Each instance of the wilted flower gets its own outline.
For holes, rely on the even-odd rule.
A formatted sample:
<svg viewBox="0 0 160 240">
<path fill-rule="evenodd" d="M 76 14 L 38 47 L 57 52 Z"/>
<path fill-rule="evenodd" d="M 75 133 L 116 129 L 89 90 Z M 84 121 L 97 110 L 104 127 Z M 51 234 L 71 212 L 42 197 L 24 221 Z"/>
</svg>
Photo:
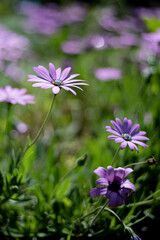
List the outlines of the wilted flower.
<svg viewBox="0 0 160 240">
<path fill-rule="evenodd" d="M 119 167 L 114 169 L 112 166 L 108 166 L 106 171 L 106 169 L 102 167 L 99 167 L 93 171 L 100 177 L 102 177 L 96 180 L 96 184 L 103 185 L 105 186 L 93 188 L 90 192 L 90 196 L 95 197 L 95 196 L 104 195 L 104 197 L 108 198 L 109 200 L 109 207 L 121 206 L 124 200 L 127 205 L 128 201 L 128 197 L 132 189 L 134 191 L 136 190 L 134 184 L 131 183 L 129 179 L 124 179 L 125 177 L 133 171 L 133 169 L 129 168 L 123 168 Z"/>
<path fill-rule="evenodd" d="M 127 145 L 127 143 L 129 147 L 133 152 L 134 148 L 139 152 L 138 148 L 136 145 L 136 144 L 140 145 L 144 147 L 148 147 L 148 145 L 140 141 L 143 140 L 148 140 L 150 139 L 145 136 L 142 136 L 146 134 L 146 132 L 145 131 L 141 131 L 137 132 L 140 126 L 139 124 L 136 124 L 132 126 L 132 121 L 127 119 L 128 118 L 124 118 L 124 120 L 123 125 L 119 118 L 116 118 L 116 122 L 111 120 L 110 123 L 115 127 L 106 126 L 106 131 L 107 131 L 115 135 L 111 135 L 107 137 L 110 139 L 114 139 L 116 143 L 121 143 L 121 149 L 124 149 Z"/>
<path fill-rule="evenodd" d="M 62 88 L 67 91 L 71 91 L 75 96 L 76 94 L 76 92 L 70 87 L 74 87 L 79 89 L 83 91 L 83 89 L 78 86 L 81 85 L 88 85 L 87 83 L 83 83 L 84 80 L 72 79 L 74 78 L 78 76 L 79 76 L 79 74 L 75 74 L 68 76 L 69 72 L 71 71 L 71 67 L 66 67 L 62 72 L 60 67 L 56 70 L 54 65 L 51 63 L 49 63 L 50 74 L 49 72 L 46 68 L 40 65 L 37 67 L 35 67 L 33 68 L 36 73 L 40 75 L 41 76 L 32 75 L 28 75 L 29 80 L 27 81 L 33 82 L 37 82 L 32 85 L 34 87 L 40 87 L 43 89 L 53 88 L 52 89 L 52 90 L 54 94 L 58 94 L 61 88 Z"/>
<path fill-rule="evenodd" d="M 113 68 L 100 68 L 96 70 L 95 71 L 94 73 L 97 78 L 103 81 L 117 80 L 121 78 L 122 76 L 121 70 Z"/>
<path fill-rule="evenodd" d="M 16 104 L 17 103 L 23 105 L 29 104 L 33 104 L 34 102 L 34 96 L 28 94 L 24 94 L 28 91 L 24 88 L 20 89 L 16 88 L 13 88 L 9 85 L 4 88 L 0 88 L 0 102 L 8 102 L 12 104 Z"/>
</svg>

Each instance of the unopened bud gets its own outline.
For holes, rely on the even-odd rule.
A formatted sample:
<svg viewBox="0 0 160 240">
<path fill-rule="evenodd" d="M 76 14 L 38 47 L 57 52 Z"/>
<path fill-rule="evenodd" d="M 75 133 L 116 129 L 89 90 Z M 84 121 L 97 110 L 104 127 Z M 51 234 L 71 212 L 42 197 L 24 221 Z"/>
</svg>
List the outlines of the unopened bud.
<svg viewBox="0 0 160 240">
<path fill-rule="evenodd" d="M 158 162 L 153 155 L 152 157 L 147 160 L 147 163 L 150 165 L 157 165 L 158 163 Z"/>
<path fill-rule="evenodd" d="M 82 156 L 76 160 L 77 167 L 78 166 L 83 166 L 85 163 L 87 159 L 88 155 L 86 154 Z"/>
</svg>

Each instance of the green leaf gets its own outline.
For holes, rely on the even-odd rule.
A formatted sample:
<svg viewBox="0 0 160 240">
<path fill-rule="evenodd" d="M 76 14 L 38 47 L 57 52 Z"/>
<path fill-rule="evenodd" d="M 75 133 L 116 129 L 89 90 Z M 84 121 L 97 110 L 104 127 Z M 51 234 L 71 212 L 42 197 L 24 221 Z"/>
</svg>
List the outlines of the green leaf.
<svg viewBox="0 0 160 240">
<path fill-rule="evenodd" d="M 71 184 L 70 179 L 66 179 L 61 185 L 60 184 L 55 193 L 55 194 L 58 200 L 61 200 L 66 194 L 69 188 L 70 184 Z"/>
</svg>

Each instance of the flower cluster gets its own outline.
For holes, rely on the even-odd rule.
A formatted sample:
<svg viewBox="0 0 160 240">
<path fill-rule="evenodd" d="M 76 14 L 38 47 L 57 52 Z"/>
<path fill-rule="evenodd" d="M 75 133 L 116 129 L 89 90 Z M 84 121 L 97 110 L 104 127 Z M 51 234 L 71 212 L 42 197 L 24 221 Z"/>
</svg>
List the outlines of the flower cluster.
<svg viewBox="0 0 160 240">
<path fill-rule="evenodd" d="M 104 195 L 104 197 L 108 198 L 109 200 L 109 207 L 121 206 L 124 201 L 127 205 L 128 203 L 128 197 L 130 194 L 132 189 L 134 191 L 136 190 L 135 185 L 131 183 L 129 179 L 123 179 L 134 170 L 130 168 L 121 168 L 123 167 L 113 168 L 112 166 L 108 166 L 106 171 L 106 169 L 102 167 L 99 167 L 93 171 L 102 178 L 100 178 L 96 180 L 96 184 L 101 185 L 103 185 L 102 186 L 94 188 L 90 190 L 90 196 L 95 197 L 95 196 Z M 125 118 L 124 119 L 123 124 L 119 118 L 116 118 L 116 122 L 111 120 L 111 123 L 114 127 L 106 126 L 106 131 L 107 131 L 113 134 L 113 135 L 108 136 L 109 139 L 114 139 L 116 143 L 121 143 L 120 148 L 123 149 L 128 145 L 133 152 L 134 148 L 138 151 L 139 151 L 137 145 L 135 144 L 138 144 L 144 147 L 148 147 L 149 146 L 144 143 L 140 141 L 145 140 L 149 140 L 148 138 L 144 136 L 147 132 L 141 131 L 138 132 L 139 126 L 140 128 L 139 124 L 136 124 L 132 126 L 132 121 Z"/>
</svg>

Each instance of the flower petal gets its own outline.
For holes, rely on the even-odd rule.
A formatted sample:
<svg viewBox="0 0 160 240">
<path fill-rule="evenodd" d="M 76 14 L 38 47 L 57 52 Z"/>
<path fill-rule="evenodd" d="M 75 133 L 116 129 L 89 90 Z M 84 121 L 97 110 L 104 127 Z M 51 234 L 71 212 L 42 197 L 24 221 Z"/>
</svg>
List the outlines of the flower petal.
<svg viewBox="0 0 160 240">
<path fill-rule="evenodd" d="M 132 138 L 132 140 L 149 140 L 149 138 L 145 136 L 138 136 L 138 133 L 136 136 L 135 134 Z"/>
<path fill-rule="evenodd" d="M 52 89 L 52 91 L 55 95 L 59 93 L 60 89 L 58 86 L 54 86 Z"/>
<path fill-rule="evenodd" d="M 55 64 L 49 63 L 49 67 L 51 75 L 54 81 L 55 79 L 56 81 L 56 69 L 54 65 Z"/>
<path fill-rule="evenodd" d="M 105 187 L 97 187 L 90 190 L 90 195 L 91 197 L 95 197 L 101 195 L 105 195 L 107 192 L 107 188 Z"/>
<path fill-rule="evenodd" d="M 64 78 L 65 80 L 71 70 L 71 67 L 67 67 L 69 68 L 66 68 L 62 71 L 60 79 L 61 79 L 63 82 Z"/>
<path fill-rule="evenodd" d="M 136 133 L 140 126 L 139 124 L 135 124 L 131 129 L 129 133 L 132 137 L 135 133 Z"/>
<path fill-rule="evenodd" d="M 130 189 L 134 191 L 136 191 L 135 185 L 132 183 L 131 183 L 129 179 L 127 179 L 123 180 L 123 182 L 121 184 L 121 188 L 125 188 Z"/>
<path fill-rule="evenodd" d="M 132 142 L 136 144 L 138 144 L 144 147 L 148 147 L 148 145 L 140 141 L 133 140 Z"/>
<path fill-rule="evenodd" d="M 124 140 L 121 144 L 121 147 L 119 148 L 124 149 L 127 145 L 127 141 Z"/>
<path fill-rule="evenodd" d="M 107 179 L 111 184 L 113 182 L 115 174 L 114 172 L 114 168 L 112 166 L 108 166 L 107 169 Z"/>
<path fill-rule="evenodd" d="M 71 91 L 75 96 L 76 94 L 76 93 L 72 88 L 65 86 L 61 86 L 64 90 L 69 91 Z"/>
<path fill-rule="evenodd" d="M 121 206 L 123 203 L 123 198 L 116 192 L 112 191 L 108 191 L 106 195 L 105 196 L 109 199 L 109 203 L 108 206 L 111 207 Z"/>
<path fill-rule="evenodd" d="M 110 121 L 111 123 L 121 135 L 123 132 L 121 128 L 117 123 L 112 120 Z"/>
<path fill-rule="evenodd" d="M 130 173 L 134 171 L 132 168 L 125 168 L 125 172 L 124 177 L 125 177 L 130 174 Z"/>
<path fill-rule="evenodd" d="M 96 180 L 96 184 L 100 185 L 104 185 L 108 186 L 109 184 L 107 179 L 105 178 L 100 178 Z"/>
<path fill-rule="evenodd" d="M 107 170 L 106 169 L 102 167 L 98 167 L 98 168 L 94 170 L 94 174 L 95 173 L 99 176 L 103 178 L 106 178 L 107 176 Z"/>
</svg>

